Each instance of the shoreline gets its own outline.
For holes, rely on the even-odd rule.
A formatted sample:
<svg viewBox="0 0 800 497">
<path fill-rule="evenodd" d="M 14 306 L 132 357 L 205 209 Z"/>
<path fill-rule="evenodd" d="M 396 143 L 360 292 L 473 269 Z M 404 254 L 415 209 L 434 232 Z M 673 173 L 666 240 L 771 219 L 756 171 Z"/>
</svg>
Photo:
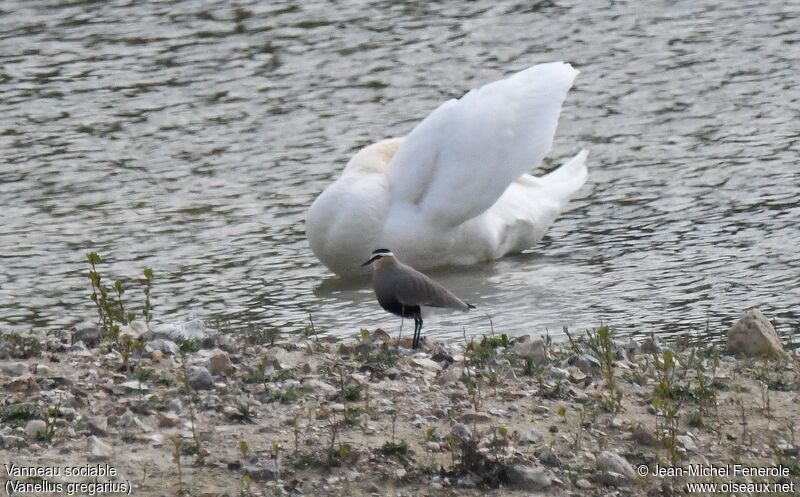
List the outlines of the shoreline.
<svg viewBox="0 0 800 497">
<path fill-rule="evenodd" d="M 155 336 L 144 327 L 128 325 L 112 342 L 87 329 L 34 334 L 3 333 L 0 345 L 7 358 L 0 362 L 0 384 L 7 395 L 0 409 L 0 483 L 23 488 L 10 495 L 53 495 L 91 483 L 104 495 L 118 495 L 126 483 L 132 495 L 194 496 L 327 495 L 594 495 L 685 494 L 691 484 L 713 484 L 730 492 L 800 496 L 797 421 L 800 417 L 800 357 L 795 350 L 770 359 L 727 356 L 720 346 L 660 344 L 655 340 L 617 342 L 606 327 L 557 343 L 529 335 L 509 339 L 501 334 L 459 343 L 425 343 L 420 351 L 409 351 L 410 337 L 398 341 L 382 330 L 365 331 L 355 340 L 313 336 L 250 336 L 214 335 L 198 343 Z M 86 467 L 86 475 L 53 474 L 56 468 Z M 48 474 L 30 476 L 8 471 L 11 464 Z M 109 467 L 103 475 L 91 469 Z"/>
</svg>

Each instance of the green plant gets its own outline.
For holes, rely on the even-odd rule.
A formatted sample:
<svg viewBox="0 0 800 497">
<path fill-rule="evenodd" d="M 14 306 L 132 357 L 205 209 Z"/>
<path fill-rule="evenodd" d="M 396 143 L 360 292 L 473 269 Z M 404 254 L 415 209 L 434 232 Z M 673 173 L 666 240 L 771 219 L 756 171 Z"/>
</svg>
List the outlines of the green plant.
<svg viewBox="0 0 800 497">
<path fill-rule="evenodd" d="M 145 297 L 145 301 L 143 311 L 143 316 L 146 323 L 150 322 L 152 318 L 152 306 L 150 300 L 150 294 L 151 284 L 153 277 L 153 273 L 152 269 L 147 267 L 144 269 L 145 285 L 143 291 Z"/>
<path fill-rule="evenodd" d="M 671 464 L 675 466 L 681 461 L 681 455 L 678 450 L 676 437 L 679 423 L 678 413 L 680 408 L 679 398 L 676 394 L 674 382 L 675 372 L 675 364 L 673 352 L 666 349 L 660 359 L 654 352 L 654 362 L 658 378 L 658 383 L 655 390 L 652 404 L 662 419 L 662 441 L 668 450 Z"/>
<path fill-rule="evenodd" d="M 8 332 L 4 333 L 0 333 L 0 342 L 12 358 L 24 359 L 41 356 L 44 349 L 42 345 L 36 338 L 15 332 Z"/>
<path fill-rule="evenodd" d="M 135 313 L 131 311 L 126 311 L 123 297 L 125 289 L 121 280 L 116 280 L 111 289 L 103 283 L 103 279 L 96 266 L 104 261 L 97 252 L 90 252 L 86 254 L 90 269 L 87 275 L 91 283 L 92 291 L 90 297 L 96 308 L 103 337 L 108 338 L 116 338 L 122 325 L 127 324 L 135 319 Z M 150 292 L 153 275 L 152 269 L 146 267 L 144 271 L 145 279 L 144 286 L 145 302 L 143 312 L 143 317 L 147 323 L 152 319 L 152 306 L 150 300 Z"/>
<path fill-rule="evenodd" d="M 291 385 L 277 394 L 274 398 L 276 400 L 283 404 L 287 404 L 292 403 L 302 398 L 302 392 L 301 388 L 295 385 Z"/>
<path fill-rule="evenodd" d="M 399 442 L 389 441 L 385 442 L 383 446 L 379 450 L 380 453 L 388 457 L 397 457 L 403 459 L 414 455 L 414 451 L 409 446 L 407 441 L 402 438 Z"/>
<path fill-rule="evenodd" d="M 37 418 L 37 411 L 31 406 L 27 404 L 14 404 L 0 408 L 0 421 L 16 426 L 22 426 L 26 421 Z"/>
<path fill-rule="evenodd" d="M 615 374 L 615 353 L 613 339 L 613 331 L 607 326 L 600 326 L 593 335 L 587 330 L 587 345 L 598 358 L 608 391 L 608 395 L 604 395 L 605 406 L 610 410 L 614 412 L 619 412 L 622 408 L 622 392 L 617 388 Z"/>
</svg>

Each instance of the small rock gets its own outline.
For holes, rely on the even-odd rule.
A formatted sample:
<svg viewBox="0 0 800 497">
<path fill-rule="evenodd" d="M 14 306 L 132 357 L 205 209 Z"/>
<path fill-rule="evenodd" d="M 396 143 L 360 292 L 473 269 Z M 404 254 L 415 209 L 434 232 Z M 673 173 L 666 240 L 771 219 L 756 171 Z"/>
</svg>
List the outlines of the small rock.
<svg viewBox="0 0 800 497">
<path fill-rule="evenodd" d="M 530 428 L 525 434 L 524 439 L 529 443 L 533 444 L 537 444 L 543 442 L 545 437 L 542 432 L 535 428 Z"/>
<path fill-rule="evenodd" d="M 653 433 L 645 428 L 642 424 L 638 424 L 633 430 L 632 435 L 632 439 L 637 443 L 645 446 L 652 447 L 660 445 L 660 443 Z"/>
<path fill-rule="evenodd" d="M 468 412 L 459 416 L 458 420 L 463 423 L 487 423 L 491 422 L 494 418 L 491 414 L 484 412 Z"/>
<path fill-rule="evenodd" d="M 534 414 L 546 414 L 549 412 L 549 408 L 544 405 L 540 404 L 535 406 L 534 406 L 533 410 L 532 410 Z"/>
<path fill-rule="evenodd" d="M 0 438 L 0 446 L 6 449 L 19 449 L 26 448 L 27 444 L 26 440 L 22 437 L 17 436 L 13 435 L 2 435 Z"/>
<path fill-rule="evenodd" d="M 208 390 L 213 388 L 213 379 L 211 373 L 204 367 L 197 368 L 188 374 L 187 381 L 192 388 L 196 390 Z"/>
<path fill-rule="evenodd" d="M 146 384 L 138 380 L 132 380 L 122 383 L 117 386 L 125 391 L 133 393 L 143 393 L 148 391 L 149 389 Z"/>
<path fill-rule="evenodd" d="M 661 350 L 658 337 L 656 335 L 652 335 L 644 340 L 639 347 L 640 352 L 644 354 L 660 354 Z"/>
<path fill-rule="evenodd" d="M 91 417 L 87 418 L 87 425 L 89 430 L 92 435 L 99 436 L 106 436 L 108 433 L 108 426 L 106 417 L 99 416 L 97 417 Z"/>
<path fill-rule="evenodd" d="M 5 383 L 3 386 L 5 389 L 20 392 L 38 389 L 36 378 L 32 374 L 28 373 L 17 377 Z"/>
<path fill-rule="evenodd" d="M 569 373 L 567 370 L 553 366 L 548 371 L 549 377 L 555 379 L 559 380 L 567 377 Z"/>
<path fill-rule="evenodd" d="M 587 379 L 589 376 L 577 369 L 569 372 L 569 380 L 573 383 L 586 383 Z"/>
<path fill-rule="evenodd" d="M 452 383 L 458 382 L 463 374 L 463 368 L 456 366 L 451 366 L 440 375 L 436 380 L 437 384 L 442 385 L 446 385 Z"/>
<path fill-rule="evenodd" d="M 159 338 L 150 341 L 146 343 L 145 347 L 145 351 L 149 353 L 160 352 L 164 354 L 170 354 L 176 356 L 180 354 L 180 347 L 174 342 L 170 340 Z"/>
<path fill-rule="evenodd" d="M 598 374 L 601 370 L 601 364 L 597 358 L 589 354 L 582 354 L 580 355 L 574 355 L 567 359 L 569 365 L 573 365 L 579 369 L 583 373 L 590 376 Z"/>
<path fill-rule="evenodd" d="M 595 474 L 594 478 L 597 482 L 607 486 L 619 487 L 624 486 L 628 483 L 629 479 L 622 474 L 611 471 L 602 471 Z"/>
<path fill-rule="evenodd" d="M 607 450 L 602 452 L 597 456 L 596 465 L 598 469 L 617 473 L 630 480 L 635 478 L 636 474 L 635 470 L 627 460 L 618 454 Z"/>
<path fill-rule="evenodd" d="M 518 464 L 511 467 L 508 475 L 510 483 L 529 490 L 541 490 L 550 487 L 552 482 L 546 471 L 542 468 L 534 468 Z"/>
<path fill-rule="evenodd" d="M 762 356 L 773 357 L 781 355 L 783 351 L 783 347 L 773 326 L 758 308 L 751 308 L 745 312 L 744 316 L 729 329 L 727 337 L 727 352 L 734 354 L 743 354 L 750 357 L 755 356 Z"/>
<path fill-rule="evenodd" d="M 95 436 L 90 436 L 87 440 L 87 458 L 89 462 L 97 462 L 106 461 L 110 459 L 112 452 L 111 446 L 102 441 Z"/>
<path fill-rule="evenodd" d="M 588 480 L 584 478 L 579 479 L 575 481 L 575 486 L 581 489 L 588 489 L 592 488 L 593 485 Z"/>
<path fill-rule="evenodd" d="M 459 478 L 456 482 L 456 486 L 464 488 L 473 488 L 477 486 L 471 475 L 466 475 L 466 476 Z"/>
<path fill-rule="evenodd" d="M 247 466 L 243 472 L 255 481 L 269 481 L 277 479 L 280 471 L 280 467 L 276 459 L 268 459 L 265 464 L 258 466 Z"/>
<path fill-rule="evenodd" d="M 443 348 L 440 347 L 431 357 L 432 360 L 438 363 L 447 362 L 445 363 L 452 364 L 454 361 L 453 356 L 447 351 Z"/>
<path fill-rule="evenodd" d="M 314 378 L 303 381 L 303 385 L 310 388 L 314 392 L 319 392 L 324 393 L 325 396 L 335 396 L 340 391 L 336 387 L 318 379 Z"/>
<path fill-rule="evenodd" d="M 227 352 L 218 349 L 212 352 L 212 355 L 209 359 L 207 367 L 208 370 L 212 376 L 224 375 L 227 376 L 234 372 L 235 369 L 231 363 L 230 358 Z"/>
<path fill-rule="evenodd" d="M 383 488 L 379 486 L 374 482 L 370 481 L 366 481 L 368 482 L 365 482 L 363 487 L 364 491 L 370 494 L 383 494 Z"/>
<path fill-rule="evenodd" d="M 33 419 L 28 421 L 25 427 L 25 431 L 26 435 L 30 438 L 37 438 L 45 436 L 47 429 L 47 425 L 45 421 L 37 419 Z"/>
<path fill-rule="evenodd" d="M 123 343 L 127 340 L 135 341 L 140 339 L 148 330 L 148 325 L 142 321 L 137 320 L 131 322 L 120 329 L 117 336 L 118 343 Z"/>
<path fill-rule="evenodd" d="M 781 440 L 777 443 L 777 447 L 776 447 L 781 454 L 788 457 L 797 457 L 799 452 L 800 452 L 797 447 L 791 444 L 785 440 Z"/>
<path fill-rule="evenodd" d="M 27 364 L 19 362 L 13 362 L 9 363 L 4 363 L 0 364 L 0 371 L 9 376 L 20 376 L 29 372 L 29 368 Z"/>
<path fill-rule="evenodd" d="M 37 364 L 35 368 L 35 371 L 38 376 L 43 377 L 48 377 L 52 375 L 53 374 L 53 370 L 51 368 L 44 364 Z"/>
<path fill-rule="evenodd" d="M 180 418 L 174 413 L 158 413 L 157 417 L 158 427 L 161 428 L 171 428 L 176 427 L 180 425 Z"/>
<path fill-rule="evenodd" d="M 411 361 L 413 364 L 429 371 L 437 372 L 442 370 L 442 366 L 438 363 L 430 359 L 426 358 L 413 358 Z"/>
<path fill-rule="evenodd" d="M 173 398 L 168 402 L 166 406 L 168 410 L 177 414 L 181 414 L 183 409 L 183 406 L 181 400 L 177 398 Z"/>
<path fill-rule="evenodd" d="M 375 342 L 379 342 L 386 343 L 391 342 L 391 336 L 384 330 L 378 327 L 370 336 L 370 341 Z"/>
<path fill-rule="evenodd" d="M 679 435 L 675 437 L 675 438 L 678 443 L 680 443 L 683 448 L 689 452 L 698 453 L 698 447 L 691 438 L 687 435 Z"/>
<path fill-rule="evenodd" d="M 396 380 L 402 377 L 403 373 L 403 372 L 398 369 L 394 367 L 391 367 L 386 369 L 383 373 L 383 375 L 387 378 L 391 380 Z"/>
<path fill-rule="evenodd" d="M 512 346 L 511 351 L 524 359 L 530 360 L 534 364 L 542 364 L 548 361 L 547 347 L 543 338 L 539 336 L 535 337 L 531 337 L 530 335 L 526 335 L 515 338 Z"/>
<path fill-rule="evenodd" d="M 188 321 L 164 324 L 156 326 L 152 330 L 153 334 L 160 338 L 175 339 L 192 340 L 201 341 L 210 337 L 213 331 L 208 329 L 203 321 L 199 319 L 192 319 Z"/>
<path fill-rule="evenodd" d="M 452 428 L 452 433 L 456 438 L 460 442 L 464 442 L 469 441 L 473 439 L 473 435 L 470 429 L 465 425 L 461 423 L 456 423 Z"/>
<path fill-rule="evenodd" d="M 74 330 L 72 337 L 72 343 L 83 342 L 84 345 L 89 348 L 93 348 L 98 346 L 101 340 L 101 332 L 99 328 L 95 326 L 91 326 L 87 327 L 84 327 Z"/>
<path fill-rule="evenodd" d="M 405 477 L 407 473 L 407 471 L 403 468 L 398 468 L 395 472 L 395 476 L 397 479 L 401 479 Z"/>
</svg>

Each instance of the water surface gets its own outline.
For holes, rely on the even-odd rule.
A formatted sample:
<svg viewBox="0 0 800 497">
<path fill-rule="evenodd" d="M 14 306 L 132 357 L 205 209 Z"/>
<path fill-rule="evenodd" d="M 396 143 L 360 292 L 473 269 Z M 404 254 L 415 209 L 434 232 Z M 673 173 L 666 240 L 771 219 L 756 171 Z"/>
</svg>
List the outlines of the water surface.
<svg viewBox="0 0 800 497">
<path fill-rule="evenodd" d="M 174 322 L 194 314 L 209 322 L 302 330 L 312 313 L 316 328 L 351 336 L 361 327 L 397 330 L 400 322 L 379 309 L 366 282 L 342 284 L 315 259 L 304 238 L 304 210 L 360 147 L 382 138 L 405 134 L 441 101 L 539 62 L 566 59 L 582 71 L 564 109 L 547 169 L 584 147 L 590 148 L 590 182 L 541 243 L 524 255 L 435 274 L 483 312 L 431 319 L 428 331 L 449 338 L 489 332 L 488 312 L 498 333 L 559 333 L 563 325 L 579 331 L 605 321 L 624 333 L 723 333 L 747 306 L 760 305 L 784 334 L 797 333 L 800 314 L 800 146 L 798 142 L 800 39 L 798 2 L 738 2 L 735 9 L 710 1 L 581 2 L 577 0 L 529 2 L 440 2 L 430 5 L 405 5 L 401 2 L 302 3 L 244 0 L 225 5 L 208 0 L 154 2 L 6 1 L 0 7 L 0 326 L 15 328 L 70 326 L 93 318 L 84 254 L 95 249 L 110 261 L 100 271 L 129 281 L 148 265 L 157 273 L 152 294 L 157 322 Z M 131 281 L 128 297 L 134 309 L 143 299 Z"/>
</svg>

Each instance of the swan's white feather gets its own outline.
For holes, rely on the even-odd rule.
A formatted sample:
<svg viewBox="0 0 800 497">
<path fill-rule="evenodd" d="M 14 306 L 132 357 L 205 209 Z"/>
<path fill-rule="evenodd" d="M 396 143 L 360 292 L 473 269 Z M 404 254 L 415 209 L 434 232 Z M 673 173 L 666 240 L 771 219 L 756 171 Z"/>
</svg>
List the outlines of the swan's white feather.
<svg viewBox="0 0 800 497">
<path fill-rule="evenodd" d="M 337 274 L 346 275 L 361 273 L 360 265 L 375 248 L 389 248 L 412 267 L 425 268 L 454 264 L 471 264 L 528 248 L 540 240 L 550 225 L 586 181 L 586 152 L 582 151 L 557 170 L 538 178 L 525 173 L 538 165 L 551 146 L 562 103 L 577 72 L 567 64 L 551 63 L 532 67 L 505 79 L 471 91 L 459 100 L 450 100 L 435 110 L 406 137 L 383 140 L 361 150 L 347 164 L 340 178 L 322 192 L 307 212 L 306 231 L 312 250 L 323 263 Z"/>
<path fill-rule="evenodd" d="M 388 173 L 393 202 L 408 202 L 415 205 L 428 223 L 445 229 L 454 227 L 485 211 L 497 201 L 511 182 L 540 163 L 551 147 L 562 103 L 578 72 L 568 64 L 557 62 L 534 66 L 505 79 L 491 83 L 469 92 L 460 99 L 445 102 L 415 127 L 394 155 Z"/>
</svg>

